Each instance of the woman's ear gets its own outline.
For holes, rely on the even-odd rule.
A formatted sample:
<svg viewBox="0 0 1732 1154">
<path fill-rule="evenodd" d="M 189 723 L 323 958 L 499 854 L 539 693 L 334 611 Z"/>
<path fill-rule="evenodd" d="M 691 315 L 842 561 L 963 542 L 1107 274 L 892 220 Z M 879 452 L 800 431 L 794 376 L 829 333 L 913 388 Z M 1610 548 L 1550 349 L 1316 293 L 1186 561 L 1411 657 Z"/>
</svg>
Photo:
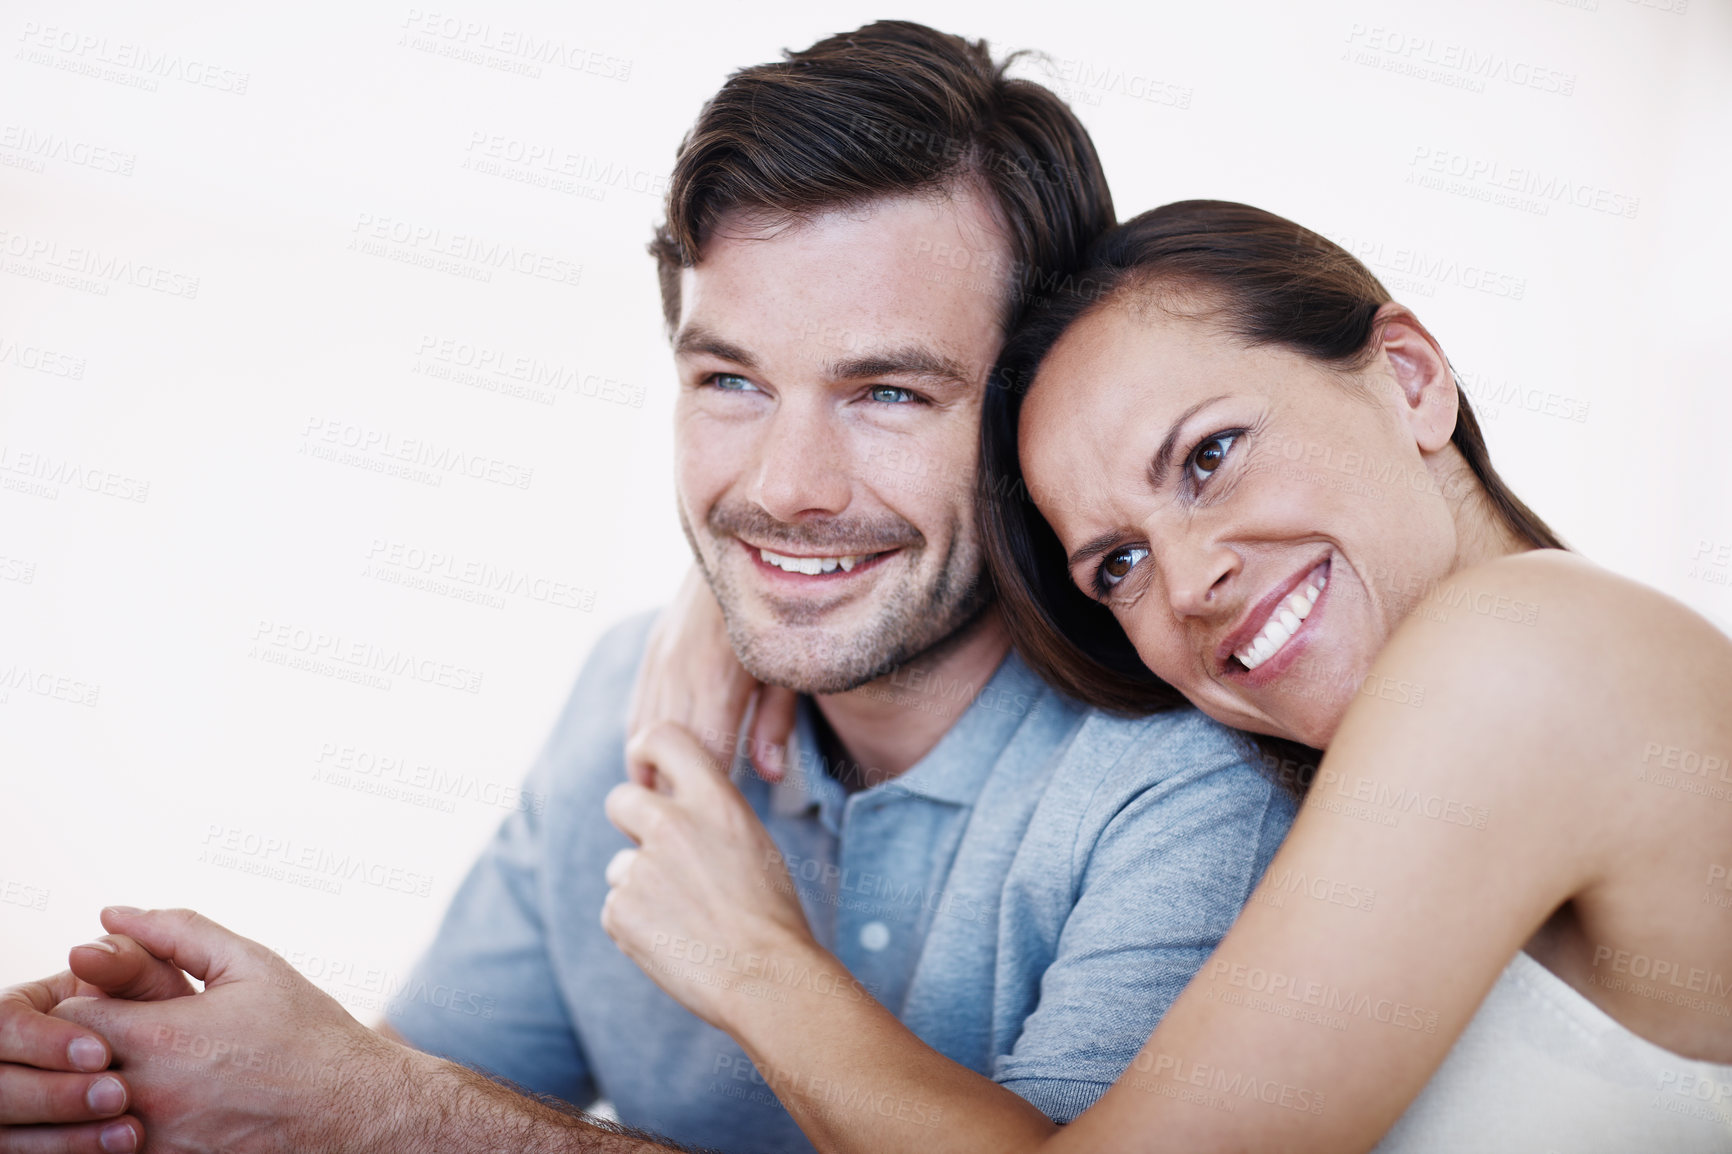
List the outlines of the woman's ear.
<svg viewBox="0 0 1732 1154">
<path fill-rule="evenodd" d="M 1458 398 L 1454 374 L 1435 340 L 1411 312 L 1392 301 L 1382 306 L 1374 319 L 1382 359 L 1386 361 L 1404 403 L 1403 414 L 1421 451 L 1436 452 L 1450 443 L 1458 415 Z"/>
</svg>

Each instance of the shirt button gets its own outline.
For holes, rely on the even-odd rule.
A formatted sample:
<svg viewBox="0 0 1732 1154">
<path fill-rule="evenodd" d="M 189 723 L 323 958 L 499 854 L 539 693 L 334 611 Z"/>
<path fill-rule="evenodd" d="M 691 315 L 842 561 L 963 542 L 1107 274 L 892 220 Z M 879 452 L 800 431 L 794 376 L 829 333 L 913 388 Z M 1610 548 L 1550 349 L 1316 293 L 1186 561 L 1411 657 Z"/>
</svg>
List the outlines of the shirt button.
<svg viewBox="0 0 1732 1154">
<path fill-rule="evenodd" d="M 862 946 L 869 951 L 879 951 L 889 944 L 891 934 L 888 927 L 881 921 L 876 920 L 863 925 L 860 931 L 859 939 Z"/>
</svg>

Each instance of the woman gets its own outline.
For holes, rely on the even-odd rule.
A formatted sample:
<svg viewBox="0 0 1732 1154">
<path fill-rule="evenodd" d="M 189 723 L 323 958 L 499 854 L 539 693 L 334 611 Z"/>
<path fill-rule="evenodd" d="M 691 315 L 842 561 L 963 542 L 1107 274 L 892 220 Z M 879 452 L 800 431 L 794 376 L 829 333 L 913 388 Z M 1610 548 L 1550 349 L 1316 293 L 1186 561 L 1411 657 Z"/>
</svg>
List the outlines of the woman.
<svg viewBox="0 0 1732 1154">
<path fill-rule="evenodd" d="M 1107 709 L 1146 709 L 1169 684 L 1218 722 L 1327 751 L 1317 767 L 1284 766 L 1308 795 L 1258 894 L 1113 1088 L 1062 1132 L 1020 1098 L 928 1049 L 876 1002 L 795 997 L 775 1002 L 648 967 L 669 992 L 740 1042 L 774 1088 L 823 1151 L 941 1150 L 1732 1150 L 1732 921 L 1706 891 L 1732 858 L 1732 775 L 1732 643 L 1681 604 L 1577 559 L 1501 482 L 1436 340 L 1350 255 L 1310 231 L 1246 205 L 1188 201 L 1149 212 L 1101 238 L 1075 291 L 1039 307 L 1006 349 L 982 428 L 985 491 L 1031 497 L 984 503 L 984 528 L 1004 612 L 1026 661 L 1063 690 Z M 640 965 L 651 959 L 651 934 L 702 924 L 734 947 L 836 969 L 758 859 L 729 846 L 757 836 L 738 822 L 703 868 L 735 879 L 730 909 L 694 910 L 681 893 L 717 893 L 622 854 L 603 922 Z M 902 1122 L 802 1088 L 824 1082 L 925 1107 Z M 1374 909 L 1330 899 L 1353 885 L 1377 889 Z M 651 734 L 639 751 L 652 764 L 664 739 Z"/>
</svg>

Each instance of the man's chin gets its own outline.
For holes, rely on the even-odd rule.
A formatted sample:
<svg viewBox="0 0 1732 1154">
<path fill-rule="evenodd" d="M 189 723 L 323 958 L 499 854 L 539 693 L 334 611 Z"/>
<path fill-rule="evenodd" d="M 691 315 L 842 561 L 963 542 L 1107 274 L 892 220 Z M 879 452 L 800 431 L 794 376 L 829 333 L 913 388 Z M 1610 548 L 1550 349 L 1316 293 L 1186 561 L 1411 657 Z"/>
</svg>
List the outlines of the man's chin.
<svg viewBox="0 0 1732 1154">
<path fill-rule="evenodd" d="M 810 627 L 781 626 L 745 633 L 730 629 L 732 645 L 745 670 L 758 681 L 811 695 L 843 693 L 862 686 L 890 672 L 896 665 L 896 654 L 876 652 L 858 636 Z"/>
</svg>

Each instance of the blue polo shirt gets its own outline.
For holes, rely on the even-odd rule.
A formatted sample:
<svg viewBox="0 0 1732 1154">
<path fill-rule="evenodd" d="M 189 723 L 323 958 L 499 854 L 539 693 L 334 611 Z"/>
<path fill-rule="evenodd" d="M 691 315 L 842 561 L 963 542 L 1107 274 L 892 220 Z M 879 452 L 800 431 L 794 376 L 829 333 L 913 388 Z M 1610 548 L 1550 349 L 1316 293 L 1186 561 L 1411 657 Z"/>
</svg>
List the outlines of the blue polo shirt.
<svg viewBox="0 0 1732 1154">
<path fill-rule="evenodd" d="M 1294 806 L 1220 726 L 1191 709 L 1134 720 L 1111 718 L 1053 692 L 1011 654 L 984 688 L 912 684 L 889 688 L 917 709 L 934 694 L 966 693 L 973 701 L 933 750 L 899 778 L 851 793 L 821 767 L 808 711 L 801 714 L 786 780 L 772 787 L 738 764 L 733 775 L 785 857 L 815 934 L 848 968 L 865 989 L 933 1049 L 1001 1083 L 1062 1124 L 1084 1110 L 1117 1078 L 1237 916 L 1293 819 Z M 508 816 L 460 888 L 433 943 L 387 1014 L 409 1043 L 583 1108 L 605 1097 L 624 1123 L 704 1148 L 762 1154 L 813 1149 L 752 1063 L 729 1037 L 684 1010 L 620 952 L 600 927 L 607 861 L 630 842 L 606 820 L 602 798 L 622 778 L 626 704 L 652 619 L 645 616 L 615 627 L 597 644 L 524 788 L 531 804 Z M 881 1113 L 937 1123 L 938 1103 L 861 1101 L 862 1125 Z M 800 975 L 766 974 L 722 960 L 715 968 L 772 996 Z M 804 1086 L 799 1092 L 845 1093 L 845 1087 Z"/>
</svg>

